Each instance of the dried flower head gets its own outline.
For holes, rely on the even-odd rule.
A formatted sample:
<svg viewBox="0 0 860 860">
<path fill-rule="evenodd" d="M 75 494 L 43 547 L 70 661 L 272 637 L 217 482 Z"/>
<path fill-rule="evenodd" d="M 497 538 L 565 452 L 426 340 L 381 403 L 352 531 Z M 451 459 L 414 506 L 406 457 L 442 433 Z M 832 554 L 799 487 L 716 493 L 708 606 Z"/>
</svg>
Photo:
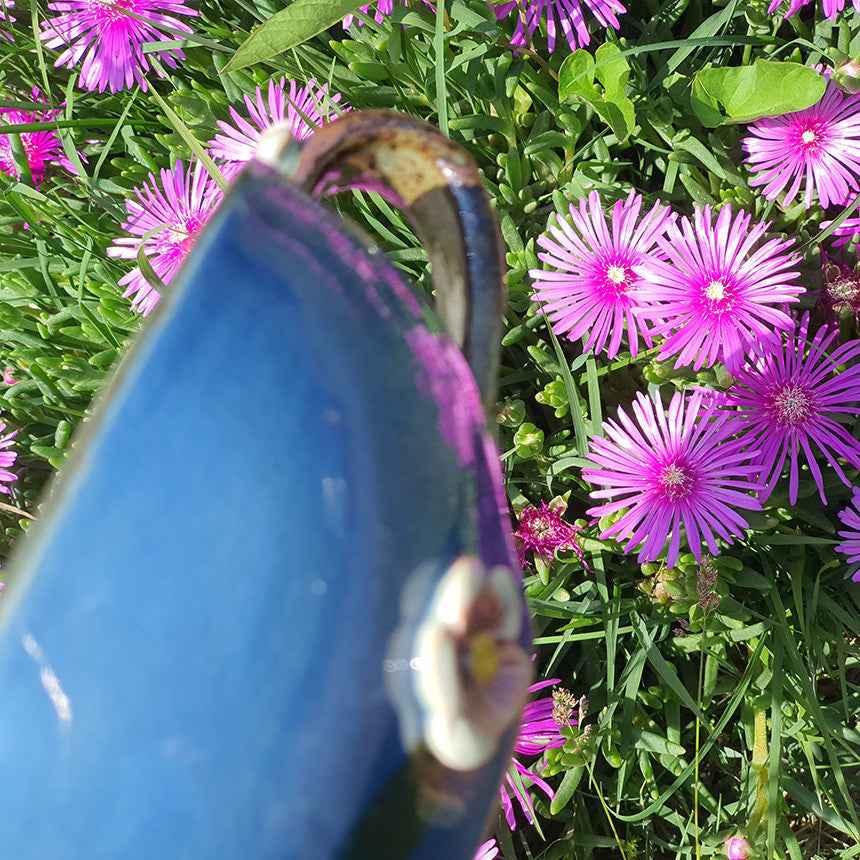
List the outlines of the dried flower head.
<svg viewBox="0 0 860 860">
<path fill-rule="evenodd" d="M 580 530 L 564 521 L 558 507 L 549 505 L 542 501 L 539 509 L 531 506 L 525 508 L 520 515 L 518 527 L 514 533 L 521 560 L 524 564 L 527 552 L 540 557 L 550 564 L 553 560 L 558 549 L 570 549 L 576 553 L 581 562 L 585 565 L 584 555 L 576 540 L 576 536 Z"/>
<path fill-rule="evenodd" d="M 860 272 L 857 267 L 851 268 L 843 255 L 840 261 L 822 252 L 822 272 L 825 286 L 817 305 L 823 308 L 829 321 L 834 324 L 846 313 L 852 313 L 856 324 L 860 321 Z"/>
<path fill-rule="evenodd" d="M 553 691 L 552 697 L 553 701 L 552 718 L 557 725 L 561 727 L 568 725 L 577 709 L 578 704 L 572 693 L 564 688 L 558 688 Z"/>
<path fill-rule="evenodd" d="M 702 610 L 706 612 L 715 609 L 719 606 L 720 600 L 719 595 L 713 590 L 717 577 L 717 571 L 712 558 L 705 556 L 700 563 L 697 570 L 697 584 L 698 604 Z"/>
</svg>

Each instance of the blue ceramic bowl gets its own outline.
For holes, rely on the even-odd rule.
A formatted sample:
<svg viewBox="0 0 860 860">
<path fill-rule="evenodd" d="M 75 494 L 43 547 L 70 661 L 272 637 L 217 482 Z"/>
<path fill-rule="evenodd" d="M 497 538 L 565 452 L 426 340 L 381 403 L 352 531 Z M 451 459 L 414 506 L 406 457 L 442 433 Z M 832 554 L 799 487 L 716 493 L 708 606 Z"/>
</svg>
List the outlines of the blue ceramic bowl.
<svg viewBox="0 0 860 860">
<path fill-rule="evenodd" d="M 4 629 L 0 643 L 0 856 L 7 858 L 434 858 L 471 858 L 509 757 L 528 679 L 529 636 L 495 450 L 487 434 L 479 393 L 463 356 L 386 260 L 347 230 L 336 215 L 288 183 L 272 168 L 253 161 L 240 176 L 95 412 L 15 564 L 2 605 Z"/>
</svg>

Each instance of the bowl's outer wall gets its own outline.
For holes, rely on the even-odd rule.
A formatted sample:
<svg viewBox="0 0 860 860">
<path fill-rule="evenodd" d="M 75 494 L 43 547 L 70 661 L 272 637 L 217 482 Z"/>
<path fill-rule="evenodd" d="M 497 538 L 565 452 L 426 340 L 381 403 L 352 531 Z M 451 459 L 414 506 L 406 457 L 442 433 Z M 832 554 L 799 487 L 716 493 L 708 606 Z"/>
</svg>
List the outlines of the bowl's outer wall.
<svg viewBox="0 0 860 860">
<path fill-rule="evenodd" d="M 395 714 L 381 679 L 406 580 L 419 569 L 437 576 L 464 551 L 515 569 L 494 448 L 480 431 L 471 434 L 472 454 L 440 432 L 446 407 L 415 384 L 426 373 L 403 332 L 424 330 L 420 309 L 387 263 L 346 234 L 334 215 L 261 168 L 248 169 L 224 202 L 97 410 L 13 567 L 0 646 L 0 856 L 20 858 L 327 858 L 349 853 L 351 834 L 376 797 L 410 773 Z M 490 765 L 464 778 L 465 813 L 451 822 L 390 821 L 392 844 L 415 858 L 470 858 L 511 750 L 508 735 Z"/>
</svg>

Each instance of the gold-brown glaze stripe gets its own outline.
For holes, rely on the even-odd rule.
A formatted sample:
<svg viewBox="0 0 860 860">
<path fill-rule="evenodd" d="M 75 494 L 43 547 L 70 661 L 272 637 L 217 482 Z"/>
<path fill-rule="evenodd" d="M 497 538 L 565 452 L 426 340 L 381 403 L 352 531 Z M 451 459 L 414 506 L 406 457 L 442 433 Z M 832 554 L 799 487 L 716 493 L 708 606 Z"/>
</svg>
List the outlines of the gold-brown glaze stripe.
<svg viewBox="0 0 860 860">
<path fill-rule="evenodd" d="M 365 111 L 348 114 L 320 129 L 303 144 L 293 181 L 309 193 L 320 196 L 354 188 L 376 191 L 405 213 L 426 250 L 431 263 L 439 314 L 450 336 L 463 351 L 477 380 L 486 409 L 494 406 L 502 323 L 506 303 L 504 247 L 498 221 L 471 155 L 432 126 L 414 118 L 385 111 Z"/>
</svg>

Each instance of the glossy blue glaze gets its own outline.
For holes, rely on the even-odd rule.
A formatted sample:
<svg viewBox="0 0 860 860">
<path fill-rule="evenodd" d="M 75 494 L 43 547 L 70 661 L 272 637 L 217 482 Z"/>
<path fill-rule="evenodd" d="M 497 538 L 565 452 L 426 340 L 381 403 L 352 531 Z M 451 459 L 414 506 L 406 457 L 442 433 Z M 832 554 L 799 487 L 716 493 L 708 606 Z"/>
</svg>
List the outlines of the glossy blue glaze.
<svg viewBox="0 0 860 860">
<path fill-rule="evenodd" d="M 508 731 L 489 764 L 457 775 L 430 765 L 427 777 L 464 802 L 461 809 L 424 815 L 413 795 L 426 775 L 405 746 L 384 676 L 395 630 L 403 624 L 402 589 L 407 582 L 435 583 L 459 555 L 478 554 L 486 565 L 516 566 L 500 508 L 498 462 L 481 426 L 479 397 L 431 320 L 388 264 L 345 233 L 337 218 L 261 165 L 250 166 L 218 213 L 105 398 L 18 560 L 1 607 L 5 623 L 0 643 L 0 858 L 295 858 L 366 857 L 470 858 L 509 754 L 514 730 Z M 529 647 L 526 623 L 519 644 Z"/>
</svg>

